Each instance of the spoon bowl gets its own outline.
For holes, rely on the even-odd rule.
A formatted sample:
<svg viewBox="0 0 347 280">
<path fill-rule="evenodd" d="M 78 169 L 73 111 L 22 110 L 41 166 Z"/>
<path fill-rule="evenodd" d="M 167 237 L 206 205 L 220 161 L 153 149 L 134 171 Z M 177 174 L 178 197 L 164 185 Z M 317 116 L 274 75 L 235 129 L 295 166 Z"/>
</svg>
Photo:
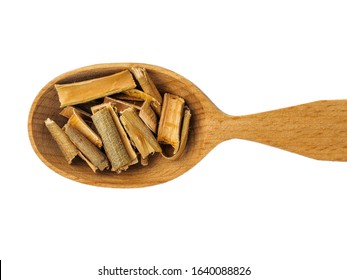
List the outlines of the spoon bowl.
<svg viewBox="0 0 347 280">
<path fill-rule="evenodd" d="M 193 84 L 188 80 L 177 74 L 164 68 L 152 65 L 135 63 L 115 63 L 113 64 L 102 64 L 85 67 L 71 71 L 59 76 L 47 84 L 40 92 L 35 99 L 30 110 L 28 126 L 30 140 L 33 148 L 38 156 L 46 165 L 59 174 L 76 181 L 83 183 L 97 186 L 123 188 L 150 186 L 168 181 L 184 173 L 196 164 L 217 144 L 209 139 L 209 115 L 217 112 L 221 113 L 203 93 Z M 151 158 L 147 167 L 133 166 L 126 171 L 119 174 L 110 171 L 93 173 L 87 165 L 81 160 L 75 160 L 73 164 L 68 164 L 45 126 L 44 121 L 48 118 L 55 120 L 60 127 L 66 122 L 65 118 L 59 115 L 61 108 L 54 85 L 58 83 L 68 83 L 81 81 L 113 74 L 132 67 L 142 67 L 146 68 L 153 81 L 161 93 L 167 92 L 176 94 L 184 98 L 193 113 L 188 141 L 184 153 L 179 160 L 169 161 L 158 154 Z"/>
<path fill-rule="evenodd" d="M 190 169 L 206 156 L 216 145 L 228 139 L 237 138 L 253 141 L 268 145 L 319 160 L 347 161 L 347 100 L 331 100 L 319 101 L 272 111 L 242 116 L 231 116 L 220 111 L 198 87 L 188 80 L 172 71 L 153 65 L 137 63 L 111 63 L 94 65 L 77 69 L 61 75 L 48 83 L 39 93 L 33 103 L 29 114 L 28 127 L 29 136 L 33 149 L 41 160 L 50 168 L 59 174 L 73 180 L 90 185 L 117 188 L 129 188 L 150 186 L 166 182 L 181 175 Z M 158 154 L 150 158 L 149 165 L 144 167 L 138 165 L 132 166 L 125 172 L 119 174 L 110 171 L 93 173 L 87 165 L 81 160 L 75 160 L 73 164 L 68 164 L 43 123 L 48 118 L 54 119 L 61 127 L 66 122 L 65 118 L 59 115 L 60 105 L 54 85 L 58 83 L 72 83 L 113 74 L 132 67 L 145 67 L 161 94 L 168 92 L 183 97 L 191 110 L 192 116 L 187 145 L 183 154 L 178 160 L 167 160 Z"/>
</svg>

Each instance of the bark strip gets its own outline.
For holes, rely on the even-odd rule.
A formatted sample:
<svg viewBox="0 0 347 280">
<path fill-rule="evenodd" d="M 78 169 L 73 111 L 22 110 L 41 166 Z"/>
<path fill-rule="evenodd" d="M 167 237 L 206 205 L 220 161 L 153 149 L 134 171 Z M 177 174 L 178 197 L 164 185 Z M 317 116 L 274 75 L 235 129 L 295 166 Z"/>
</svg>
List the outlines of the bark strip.
<svg viewBox="0 0 347 280">
<path fill-rule="evenodd" d="M 147 94 L 154 98 L 154 100 L 151 105 L 157 114 L 160 115 L 161 110 L 162 98 L 162 97 L 152 80 L 148 74 L 147 70 L 144 68 L 138 67 L 134 67 L 130 69 L 136 79 L 139 83 L 143 91 Z"/>
<path fill-rule="evenodd" d="M 112 169 L 110 170 L 120 172 L 124 168 L 126 168 L 131 163 L 131 159 L 128 154 L 125 148 L 119 133 L 109 110 L 105 107 L 98 111 L 92 115 L 92 119 L 98 132 L 102 139 L 104 146 L 105 151 L 108 158 L 111 163 Z"/>
<path fill-rule="evenodd" d="M 131 74 L 127 69 L 123 71 L 112 75 L 74 83 L 66 84 L 56 84 L 55 87 L 57 91 L 61 107 L 83 103 L 110 95 L 116 93 L 121 92 L 125 90 L 131 89 L 136 87 L 136 85 Z"/>
<path fill-rule="evenodd" d="M 154 136 L 150 130 L 140 118 L 135 111 L 131 108 L 126 110 L 121 113 L 120 120 L 129 136 L 131 140 L 135 145 L 137 149 L 140 153 L 142 158 L 144 159 L 148 157 L 148 155 L 152 154 L 155 152 L 162 152 L 161 148 Z"/>
<path fill-rule="evenodd" d="M 68 163 L 71 164 L 73 159 L 78 155 L 78 150 L 70 140 L 69 138 L 66 134 L 54 121 L 49 118 L 47 118 L 45 122 L 45 124 L 51 135 L 58 145 L 58 146 Z"/>
<path fill-rule="evenodd" d="M 100 149 L 102 146 L 102 141 L 101 139 L 91 128 L 82 118 L 74 109 L 72 115 L 69 119 L 67 123 L 76 129 L 80 132 L 91 142 Z"/>
<path fill-rule="evenodd" d="M 174 154 L 177 152 L 180 145 L 180 135 L 182 119 L 183 110 L 185 102 L 183 98 L 169 93 L 165 93 L 164 98 L 161 117 L 159 121 L 158 134 L 157 138 L 159 143 L 171 145 L 174 149 Z"/>
<path fill-rule="evenodd" d="M 105 154 L 101 151 L 91 142 L 78 130 L 68 123 L 63 127 L 63 128 L 65 132 L 68 136 L 72 142 L 90 162 L 94 165 L 101 171 L 102 171 L 109 168 L 109 163 Z"/>
</svg>

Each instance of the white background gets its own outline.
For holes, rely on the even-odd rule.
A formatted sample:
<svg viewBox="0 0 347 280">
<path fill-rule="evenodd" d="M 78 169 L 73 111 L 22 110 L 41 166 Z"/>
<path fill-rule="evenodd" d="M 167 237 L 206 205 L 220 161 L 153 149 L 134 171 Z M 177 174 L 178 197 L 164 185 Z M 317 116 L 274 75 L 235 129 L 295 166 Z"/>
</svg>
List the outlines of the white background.
<svg viewBox="0 0 347 280">
<path fill-rule="evenodd" d="M 238 279 L 347 279 L 347 273 L 347 206 L 346 163 L 320 162 L 263 145 L 239 140 L 231 140 L 220 145 L 192 170 L 173 181 L 157 186 L 140 189 L 107 189 L 80 184 L 57 175 L 42 163 L 31 148 L 27 133 L 27 122 L 30 106 L 36 95 L 47 82 L 66 71 L 96 63 L 113 62 L 141 62 L 159 65 L 181 74 L 199 86 L 220 109 L 234 115 L 253 113 L 324 99 L 347 99 L 347 5 L 344 1 L 57 1 L 2 1 L 0 5 L 1 132 L 0 249 L 4 279 L 154 279 L 142 277 L 100 277 L 96 271 L 104 265 L 110 268 L 120 266 L 130 268 L 155 266 L 189 269 L 194 266 L 250 266 L 253 274 Z M 174 279 L 233 279 L 229 277 L 194 277 L 187 274 Z"/>
</svg>

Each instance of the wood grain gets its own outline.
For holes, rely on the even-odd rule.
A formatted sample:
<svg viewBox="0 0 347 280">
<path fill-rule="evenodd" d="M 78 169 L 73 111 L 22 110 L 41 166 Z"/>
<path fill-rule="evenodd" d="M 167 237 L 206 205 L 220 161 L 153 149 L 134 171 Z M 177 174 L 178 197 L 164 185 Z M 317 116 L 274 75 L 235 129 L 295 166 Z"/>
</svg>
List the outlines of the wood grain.
<svg viewBox="0 0 347 280">
<path fill-rule="evenodd" d="M 134 63 L 114 63 L 93 65 L 68 72 L 56 78 L 50 82 L 42 89 L 33 102 L 29 115 L 28 126 L 29 137 L 33 148 L 37 155 L 46 165 L 59 174 L 75 181 L 96 186 L 125 188 L 151 186 L 171 180 L 181 175 L 190 169 L 207 155 L 218 144 L 228 139 L 237 138 L 254 141 L 279 148 L 305 156 L 322 160 L 347 161 L 347 100 L 320 101 L 267 112 L 243 116 L 230 116 L 220 111 L 198 87 L 183 77 L 169 70 L 153 65 Z M 147 167 L 133 166 L 127 171 L 119 174 L 109 171 L 95 174 L 81 161 L 68 165 L 44 125 L 44 121 L 48 116 L 62 126 L 67 120 L 59 115 L 60 107 L 57 94 L 53 86 L 57 83 L 66 83 L 75 82 L 117 73 L 131 67 L 145 67 L 161 93 L 167 92 L 179 95 L 185 99 L 192 112 L 191 127 L 185 152 L 179 160 L 175 161 L 166 160 L 159 155 L 151 159 Z"/>
<path fill-rule="evenodd" d="M 225 119 L 224 129 L 228 138 L 236 138 L 254 141 L 289 151 L 308 157 L 320 160 L 341 161 L 347 161 L 347 100 L 324 100 L 267 112 L 239 117 L 233 117 Z"/>
</svg>

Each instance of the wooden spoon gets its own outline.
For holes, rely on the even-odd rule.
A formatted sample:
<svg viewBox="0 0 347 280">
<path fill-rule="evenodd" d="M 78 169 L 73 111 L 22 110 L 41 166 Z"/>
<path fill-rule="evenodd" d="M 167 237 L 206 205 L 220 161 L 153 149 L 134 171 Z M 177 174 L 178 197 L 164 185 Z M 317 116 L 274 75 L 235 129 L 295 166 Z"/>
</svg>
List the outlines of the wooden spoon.
<svg viewBox="0 0 347 280">
<path fill-rule="evenodd" d="M 81 68 L 61 75 L 50 82 L 42 89 L 35 99 L 30 110 L 28 125 L 29 135 L 32 146 L 37 155 L 46 165 L 59 174 L 79 182 L 97 186 L 121 188 L 143 187 L 164 183 L 181 175 L 190 169 L 206 156 L 215 146 L 223 141 L 234 138 L 250 140 L 269 145 L 305 156 L 320 160 L 347 161 L 347 100 L 319 101 L 278 110 L 243 116 L 230 116 L 219 110 L 202 91 L 191 82 L 183 77 L 169 70 L 153 65 L 134 63 L 112 63 L 95 65 Z M 192 118 L 188 141 L 185 152 L 179 160 L 173 161 L 167 160 L 158 155 L 151 159 L 148 167 L 134 166 L 127 171 L 117 174 L 113 172 L 107 172 L 93 173 L 84 162 L 78 161 L 71 165 L 67 164 L 44 124 L 44 120 L 48 117 L 54 120 L 61 126 L 67 121 L 59 115 L 60 105 L 54 86 L 57 83 L 70 83 L 108 75 L 130 67 L 145 67 L 148 71 L 161 93 L 169 92 L 184 97 L 192 112 Z"/>
</svg>

